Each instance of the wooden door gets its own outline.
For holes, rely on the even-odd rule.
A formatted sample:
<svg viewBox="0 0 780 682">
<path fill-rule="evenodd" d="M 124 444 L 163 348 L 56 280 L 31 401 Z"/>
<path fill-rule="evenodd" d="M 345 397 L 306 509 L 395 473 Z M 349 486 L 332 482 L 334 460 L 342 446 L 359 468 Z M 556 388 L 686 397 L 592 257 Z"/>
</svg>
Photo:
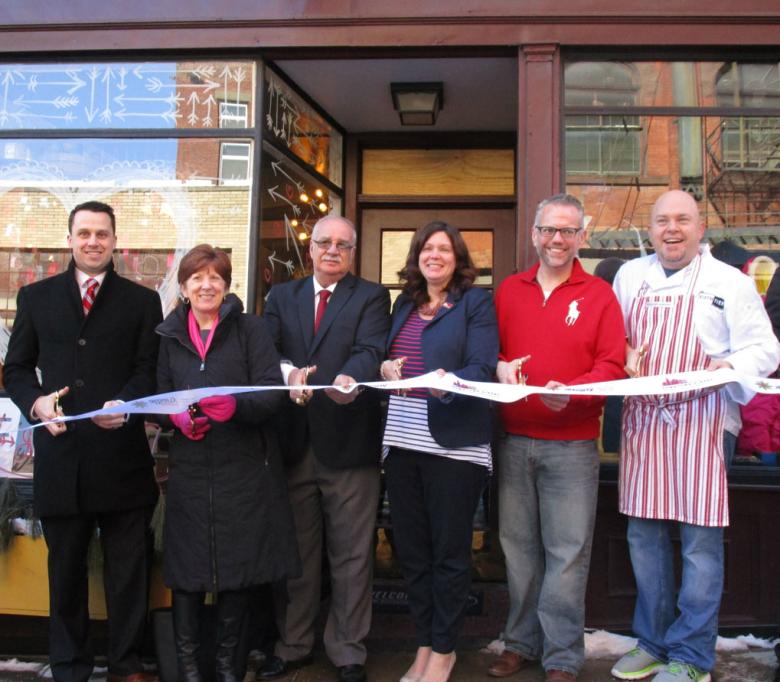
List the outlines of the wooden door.
<svg viewBox="0 0 780 682">
<path fill-rule="evenodd" d="M 363 278 L 385 284 L 394 296 L 400 291 L 396 272 L 403 266 L 413 231 L 434 220 L 446 221 L 460 229 L 468 246 L 479 272 L 477 285 L 494 290 L 503 279 L 515 271 L 515 208 L 498 208 L 468 209 L 443 207 L 445 208 L 371 208 L 362 210 L 359 242 L 360 264 L 360 273 Z"/>
</svg>

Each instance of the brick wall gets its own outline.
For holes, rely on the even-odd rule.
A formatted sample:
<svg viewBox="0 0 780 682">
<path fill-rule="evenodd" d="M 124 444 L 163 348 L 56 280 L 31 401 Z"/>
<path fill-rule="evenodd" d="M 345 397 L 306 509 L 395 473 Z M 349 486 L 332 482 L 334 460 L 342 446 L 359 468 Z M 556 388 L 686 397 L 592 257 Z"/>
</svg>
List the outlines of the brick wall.
<svg viewBox="0 0 780 682">
<path fill-rule="evenodd" d="M 102 188 L 96 188 L 92 195 L 80 187 L 78 196 L 36 188 L 14 188 L 0 195 L 0 214 L 3 218 L 0 227 L 0 250 L 29 249 L 67 249 L 67 221 L 70 205 L 93 199 L 104 201 L 114 207 L 117 220 L 117 250 L 164 250 L 187 249 L 199 243 L 206 242 L 232 251 L 233 291 L 245 300 L 247 283 L 250 192 L 248 187 L 197 187 L 173 186 L 157 189 L 128 189 L 109 194 Z M 71 202 L 67 209 L 63 201 Z"/>
</svg>

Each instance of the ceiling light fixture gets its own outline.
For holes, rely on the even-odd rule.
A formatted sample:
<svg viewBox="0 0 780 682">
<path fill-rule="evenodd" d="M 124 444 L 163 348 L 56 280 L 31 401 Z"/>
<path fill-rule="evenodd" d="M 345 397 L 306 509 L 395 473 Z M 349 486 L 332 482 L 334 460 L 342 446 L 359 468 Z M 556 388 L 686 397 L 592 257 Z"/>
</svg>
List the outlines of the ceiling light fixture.
<svg viewBox="0 0 780 682">
<path fill-rule="evenodd" d="M 435 125 L 439 111 L 443 108 L 443 84 L 439 82 L 425 82 L 413 83 L 390 83 L 394 108 L 399 112 L 401 124 L 406 126 L 421 125 Z"/>
</svg>

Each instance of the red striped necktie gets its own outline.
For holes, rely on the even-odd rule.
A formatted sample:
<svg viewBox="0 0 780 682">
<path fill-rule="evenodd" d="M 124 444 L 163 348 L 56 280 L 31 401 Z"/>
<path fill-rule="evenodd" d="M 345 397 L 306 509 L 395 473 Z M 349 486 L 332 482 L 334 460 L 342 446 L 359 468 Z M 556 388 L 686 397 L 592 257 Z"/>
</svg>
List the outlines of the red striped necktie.
<svg viewBox="0 0 780 682">
<path fill-rule="evenodd" d="M 86 290 L 82 299 L 82 303 L 85 317 L 88 315 L 94 303 L 96 292 L 99 286 L 99 282 L 93 278 L 89 278 L 86 282 Z"/>
</svg>

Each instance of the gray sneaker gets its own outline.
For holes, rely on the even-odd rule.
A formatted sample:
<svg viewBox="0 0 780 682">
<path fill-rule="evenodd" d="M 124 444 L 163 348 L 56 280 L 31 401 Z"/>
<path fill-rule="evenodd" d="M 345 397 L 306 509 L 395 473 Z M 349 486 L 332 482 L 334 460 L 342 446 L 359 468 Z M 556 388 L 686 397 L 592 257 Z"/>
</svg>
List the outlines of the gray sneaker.
<svg viewBox="0 0 780 682">
<path fill-rule="evenodd" d="M 665 667 L 665 664 L 640 648 L 636 647 L 620 658 L 611 670 L 611 674 L 618 679 L 627 680 L 638 680 L 646 678 L 659 672 Z"/>
<path fill-rule="evenodd" d="M 699 669 L 693 665 L 676 661 L 672 661 L 667 665 L 665 670 L 657 675 L 652 682 L 711 682 L 711 677 L 710 673 Z"/>
</svg>

